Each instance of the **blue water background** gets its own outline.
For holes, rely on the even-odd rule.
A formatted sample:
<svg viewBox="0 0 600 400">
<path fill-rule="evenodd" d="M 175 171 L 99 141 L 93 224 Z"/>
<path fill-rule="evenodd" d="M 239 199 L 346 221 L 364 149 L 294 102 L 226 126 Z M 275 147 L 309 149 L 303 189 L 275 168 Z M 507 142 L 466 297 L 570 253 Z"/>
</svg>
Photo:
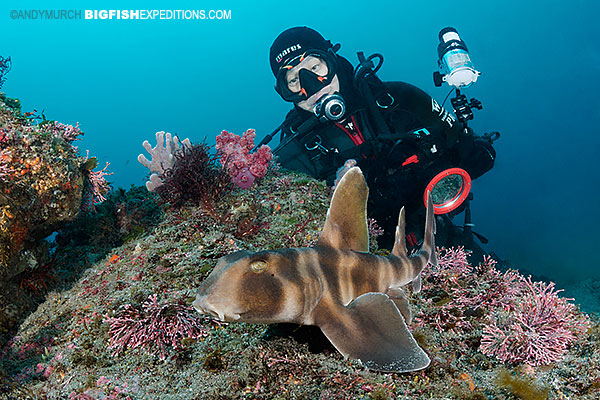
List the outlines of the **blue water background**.
<svg viewBox="0 0 600 400">
<path fill-rule="evenodd" d="M 240 134 L 248 128 L 255 128 L 260 139 L 280 123 L 289 108 L 273 90 L 274 81 L 268 63 L 268 47 L 279 32 L 294 25 L 308 25 L 320 31 L 327 39 L 343 44 L 340 53 L 355 64 L 357 51 L 384 53 L 385 63 L 379 75 L 386 80 L 403 80 L 417 85 L 442 102 L 449 87 L 435 88 L 431 76 L 436 67 L 437 34 L 442 27 L 454 25 L 468 44 L 474 64 L 484 75 L 464 93 L 484 102 L 472 125 L 478 133 L 497 129 L 503 136 L 496 144 L 497 164 L 493 170 L 474 182 L 473 217 L 477 231 L 490 238 L 490 248 L 516 266 L 564 283 L 600 276 L 598 257 L 599 195 L 600 103 L 599 98 L 600 46 L 596 26 L 600 5 L 597 0 L 491 1 L 368 2 L 363 1 L 277 2 L 216 1 L 202 2 L 16 2 L 3 2 L 0 8 L 0 55 L 12 57 L 13 67 L 2 90 L 10 96 L 21 99 L 24 111 L 43 110 L 48 118 L 71 124 L 79 122 L 86 135 L 77 145 L 99 159 L 101 167 L 108 160 L 114 187 L 144 184 L 147 171 L 135 161 L 146 138 L 154 144 L 154 133 L 162 129 L 199 142 L 206 137 L 209 144 L 224 129 Z M 82 20 L 69 21 L 11 20 L 10 9 L 182 9 L 231 10 L 231 20 L 134 21 Z"/>
</svg>

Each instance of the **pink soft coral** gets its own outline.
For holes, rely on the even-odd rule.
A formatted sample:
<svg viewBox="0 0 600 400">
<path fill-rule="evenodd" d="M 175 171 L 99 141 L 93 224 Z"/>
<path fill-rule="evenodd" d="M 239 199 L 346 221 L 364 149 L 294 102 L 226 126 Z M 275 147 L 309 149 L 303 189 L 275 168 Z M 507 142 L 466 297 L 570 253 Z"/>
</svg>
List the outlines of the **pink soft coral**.
<svg viewBox="0 0 600 400">
<path fill-rule="evenodd" d="M 263 177 L 266 173 L 270 162 L 273 158 L 271 150 L 266 144 L 262 146 L 254 152 L 250 153 L 254 147 L 255 129 L 248 129 L 241 137 L 233 133 L 224 131 L 216 137 L 216 149 L 221 158 L 221 163 L 228 172 L 232 179 L 240 188 L 249 189 L 252 185 L 255 179 Z"/>
<path fill-rule="evenodd" d="M 157 294 L 149 296 L 140 308 L 127 304 L 113 317 L 109 317 L 104 320 L 110 325 L 109 336 L 109 348 L 114 350 L 115 356 L 129 348 L 141 348 L 147 352 L 158 356 L 164 360 L 167 356 L 170 349 L 178 350 L 183 347 L 182 341 L 186 338 L 197 339 L 207 336 L 207 331 L 202 324 L 202 320 L 192 308 L 180 302 L 160 304 L 157 300 Z"/>
<path fill-rule="evenodd" d="M 566 300 L 574 300 L 558 297 L 558 293 L 563 290 L 554 290 L 554 283 L 532 282 L 531 277 L 525 278 L 521 276 L 517 285 L 522 293 L 519 299 L 507 305 L 506 310 L 496 309 L 490 314 L 489 322 L 484 327 L 480 350 L 485 354 L 493 356 L 504 362 L 521 362 L 533 366 L 545 365 L 562 359 L 569 346 L 589 329 L 589 319 L 585 316 L 577 314 L 577 307 Z"/>
<path fill-rule="evenodd" d="M 496 268 L 496 261 L 487 256 L 476 266 L 471 266 L 467 261 L 468 252 L 462 247 L 447 249 L 438 249 L 438 266 L 423 270 L 425 305 L 415 319 L 419 326 L 432 326 L 441 331 L 451 331 L 455 334 L 472 334 L 481 335 L 480 351 L 505 363 L 522 363 L 532 366 L 545 365 L 562 359 L 569 347 L 588 330 L 590 322 L 589 317 L 579 311 L 575 305 L 567 302 L 572 299 L 559 297 L 560 290 L 555 290 L 554 283 L 536 282 L 514 270 L 501 271 Z"/>
</svg>

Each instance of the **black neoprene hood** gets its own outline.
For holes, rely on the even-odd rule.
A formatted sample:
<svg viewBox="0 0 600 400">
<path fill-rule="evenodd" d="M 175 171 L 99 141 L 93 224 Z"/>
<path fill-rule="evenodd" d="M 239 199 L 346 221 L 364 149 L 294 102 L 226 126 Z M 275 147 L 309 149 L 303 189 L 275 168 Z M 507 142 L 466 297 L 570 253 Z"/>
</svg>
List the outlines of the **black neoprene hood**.
<svg viewBox="0 0 600 400">
<path fill-rule="evenodd" d="M 309 50 L 319 50 L 326 51 L 332 47 L 331 42 L 323 38 L 323 36 L 313 29 L 303 26 L 290 28 L 282 32 L 275 40 L 271 46 L 269 57 L 270 65 L 274 76 L 277 76 L 279 69 L 286 61 L 303 53 Z"/>
</svg>

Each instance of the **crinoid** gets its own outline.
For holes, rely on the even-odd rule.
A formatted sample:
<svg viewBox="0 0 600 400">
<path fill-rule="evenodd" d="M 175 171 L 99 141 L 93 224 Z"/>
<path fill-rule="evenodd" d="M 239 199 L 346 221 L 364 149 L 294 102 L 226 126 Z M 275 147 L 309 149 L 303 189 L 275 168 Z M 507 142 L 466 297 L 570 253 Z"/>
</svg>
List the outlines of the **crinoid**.
<svg viewBox="0 0 600 400">
<path fill-rule="evenodd" d="M 169 203 L 174 206 L 179 206 L 189 201 L 199 204 L 210 213 L 214 213 L 215 207 L 222 198 L 232 191 L 233 185 L 229 176 L 218 163 L 219 156 L 210 153 L 210 147 L 205 143 L 193 144 L 190 148 L 186 146 L 182 147 L 182 151 L 175 154 L 176 161 L 172 167 L 164 172 L 164 184 L 156 189 L 163 203 Z"/>
</svg>

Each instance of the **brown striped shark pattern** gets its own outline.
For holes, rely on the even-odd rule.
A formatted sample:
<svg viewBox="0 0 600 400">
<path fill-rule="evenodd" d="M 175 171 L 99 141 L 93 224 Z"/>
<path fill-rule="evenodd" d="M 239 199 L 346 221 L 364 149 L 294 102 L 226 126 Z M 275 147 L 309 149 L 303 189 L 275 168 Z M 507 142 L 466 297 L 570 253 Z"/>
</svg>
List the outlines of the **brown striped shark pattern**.
<svg viewBox="0 0 600 400">
<path fill-rule="evenodd" d="M 394 246 L 390 255 L 386 257 L 370 254 L 366 213 L 368 190 L 363 174 L 357 166 L 345 174 L 334 192 L 321 235 L 316 245 L 310 248 L 288 248 L 270 251 L 251 252 L 243 250 L 221 258 L 211 273 L 201 285 L 193 305 L 200 313 L 212 315 L 222 320 L 253 323 L 277 323 L 286 322 L 319 326 L 325 335 L 342 355 L 360 360 L 367 368 L 389 372 L 408 372 L 426 368 L 430 362 L 429 357 L 417 343 L 408 329 L 411 319 L 408 302 L 401 287 L 411 283 L 418 292 L 420 288 L 420 273 L 428 263 L 437 264 L 434 241 L 435 223 L 431 198 L 428 199 L 424 239 L 420 251 L 408 257 L 404 239 L 405 235 L 404 208 L 400 211 Z"/>
</svg>

